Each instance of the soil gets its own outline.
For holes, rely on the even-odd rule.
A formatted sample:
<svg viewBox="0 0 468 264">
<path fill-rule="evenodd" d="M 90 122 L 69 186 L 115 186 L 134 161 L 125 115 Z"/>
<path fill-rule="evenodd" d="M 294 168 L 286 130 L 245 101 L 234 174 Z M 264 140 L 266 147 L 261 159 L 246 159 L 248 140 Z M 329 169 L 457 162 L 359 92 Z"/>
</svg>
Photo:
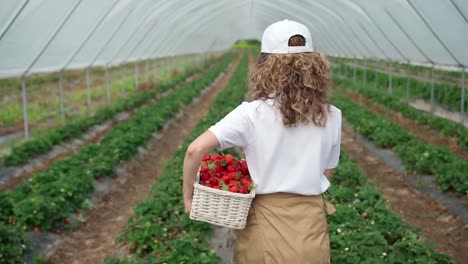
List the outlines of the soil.
<svg viewBox="0 0 468 264">
<path fill-rule="evenodd" d="M 133 160 L 127 167 L 129 174 L 125 180 L 115 185 L 101 200 L 96 203 L 95 207 L 85 214 L 86 222 L 80 225 L 76 231 L 63 234 L 60 239 L 60 243 L 53 254 L 46 263 L 52 264 L 65 263 L 69 264 L 80 263 L 102 263 L 105 257 L 118 257 L 125 254 L 120 245 L 114 242 L 127 223 L 129 218 L 133 215 L 133 209 L 137 203 L 145 199 L 150 188 L 156 182 L 163 169 L 165 162 L 170 159 L 173 152 L 180 146 L 207 111 L 218 94 L 225 87 L 232 75 L 233 71 L 240 61 L 237 59 L 222 78 L 214 86 L 210 91 L 204 94 L 198 102 L 187 108 L 163 134 L 161 140 L 156 141 L 142 158 Z"/>
<path fill-rule="evenodd" d="M 432 129 L 427 126 L 421 125 L 410 119 L 406 118 L 400 113 L 372 101 L 360 94 L 339 87 L 335 87 L 339 92 L 351 98 L 356 102 L 373 112 L 380 115 L 393 122 L 400 125 L 404 128 L 411 134 L 423 142 L 441 147 L 446 147 L 452 152 L 468 160 L 468 151 L 460 147 L 457 143 L 455 138 L 448 137 L 436 130 Z"/>
<path fill-rule="evenodd" d="M 389 204 L 394 212 L 400 214 L 404 221 L 420 229 L 423 241 L 432 242 L 437 244 L 436 250 L 452 254 L 456 262 L 463 263 L 468 257 L 468 225 L 463 225 L 445 208 L 439 203 L 423 194 L 413 186 L 406 181 L 401 175 L 395 171 L 383 160 L 377 158 L 368 152 L 364 146 L 357 141 L 355 136 L 350 128 L 344 125 L 342 133 L 342 146 L 352 159 L 356 160 L 363 171 L 371 180 L 379 191 L 385 198 L 389 199 Z"/>
</svg>

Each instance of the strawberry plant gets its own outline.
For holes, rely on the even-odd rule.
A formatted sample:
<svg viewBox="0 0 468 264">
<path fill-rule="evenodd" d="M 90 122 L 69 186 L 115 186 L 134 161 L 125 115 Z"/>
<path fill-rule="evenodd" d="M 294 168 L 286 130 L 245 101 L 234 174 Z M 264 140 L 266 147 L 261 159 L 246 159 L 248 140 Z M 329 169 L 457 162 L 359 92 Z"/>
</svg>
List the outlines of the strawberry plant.
<svg viewBox="0 0 468 264">
<path fill-rule="evenodd" d="M 466 176 L 463 172 L 468 168 L 468 161 L 452 153 L 444 147 L 438 147 L 424 143 L 418 140 L 399 125 L 389 121 L 381 116 L 370 111 L 346 97 L 338 93 L 334 93 L 333 100 L 339 108 L 341 108 L 347 121 L 353 126 L 356 132 L 373 141 L 376 145 L 386 148 L 394 148 L 396 153 L 400 158 L 408 171 L 412 171 L 420 173 L 425 173 L 434 174 L 437 181 L 443 191 L 453 190 L 462 195 L 468 195 L 468 186 Z M 460 170 L 447 169 L 451 167 Z"/>
<path fill-rule="evenodd" d="M 130 110 L 143 104 L 153 98 L 158 94 L 162 93 L 180 84 L 189 77 L 205 69 L 208 64 L 201 67 L 193 68 L 187 70 L 183 74 L 160 85 L 155 86 L 155 89 L 148 91 L 144 91 L 132 94 L 127 98 L 122 98 L 113 103 L 109 106 L 99 109 L 92 117 L 85 117 L 67 124 L 60 128 L 51 131 L 47 134 L 41 137 L 34 138 L 25 142 L 18 146 L 13 147 L 11 153 L 4 157 L 4 164 L 8 166 L 16 166 L 24 164 L 41 154 L 43 154 L 52 149 L 53 146 L 67 142 L 78 137 L 94 125 L 102 123 L 116 115 L 117 113 Z"/>
<path fill-rule="evenodd" d="M 8 205 L 7 209 L 1 209 L 8 215 L 1 215 L 0 220 L 13 224 L 21 229 L 28 230 L 40 229 L 40 232 L 61 230 L 69 214 L 74 212 L 85 204 L 89 194 L 93 189 L 94 180 L 113 175 L 113 170 L 121 161 L 128 160 L 137 153 L 138 147 L 145 145 L 155 132 L 161 129 L 166 121 L 177 113 L 182 106 L 186 106 L 226 68 L 232 60 L 232 56 L 226 56 L 219 65 L 201 78 L 178 89 L 158 102 L 143 106 L 129 121 L 118 124 L 97 144 L 92 144 L 83 148 L 73 156 L 54 162 L 44 171 L 33 175 L 31 179 L 22 183 L 14 191 L 1 196 L 0 203 Z M 14 245 L 0 245 L 1 246 L 9 247 Z"/>
<path fill-rule="evenodd" d="M 208 249 L 207 244 L 211 235 L 212 227 L 207 223 L 190 220 L 184 209 L 181 187 L 182 183 L 182 166 L 186 149 L 190 143 L 199 135 L 237 106 L 243 99 L 243 95 L 247 86 L 247 58 L 244 56 L 225 89 L 220 93 L 208 112 L 202 119 L 191 135 L 173 155 L 173 159 L 166 165 L 163 173 L 156 184 L 152 188 L 148 199 L 136 206 L 134 215 L 130 220 L 127 227 L 117 241 L 127 243 L 132 254 L 127 258 L 152 263 L 220 263 L 219 257 L 212 251 Z M 108 263 L 134 263 L 127 260 L 115 260 L 107 259 Z M 208 159 L 221 160 L 219 155 L 213 154 Z M 206 162 L 209 157 L 205 157 Z"/>
<path fill-rule="evenodd" d="M 446 119 L 438 117 L 428 113 L 417 110 L 405 103 L 400 102 L 400 98 L 390 95 L 383 91 L 376 89 L 370 85 L 366 85 L 341 78 L 334 78 L 334 82 L 342 88 L 349 89 L 359 93 L 373 101 L 381 104 L 400 113 L 407 118 L 414 120 L 417 124 L 427 125 L 432 128 L 438 130 L 446 136 L 455 137 L 459 145 L 464 149 L 468 149 L 468 130 L 463 126 Z"/>
</svg>

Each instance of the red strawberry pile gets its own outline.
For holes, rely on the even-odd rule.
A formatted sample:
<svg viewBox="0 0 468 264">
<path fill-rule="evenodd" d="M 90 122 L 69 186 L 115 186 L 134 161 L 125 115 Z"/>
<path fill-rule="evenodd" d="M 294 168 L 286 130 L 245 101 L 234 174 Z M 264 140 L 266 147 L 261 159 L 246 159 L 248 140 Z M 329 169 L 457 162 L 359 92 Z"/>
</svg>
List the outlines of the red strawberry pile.
<svg viewBox="0 0 468 264">
<path fill-rule="evenodd" d="M 248 170 L 246 160 L 238 160 L 229 154 L 226 155 L 214 154 L 204 156 L 201 164 L 200 173 L 200 184 L 204 186 L 236 193 L 248 194 L 253 188 L 252 182 Z"/>
</svg>

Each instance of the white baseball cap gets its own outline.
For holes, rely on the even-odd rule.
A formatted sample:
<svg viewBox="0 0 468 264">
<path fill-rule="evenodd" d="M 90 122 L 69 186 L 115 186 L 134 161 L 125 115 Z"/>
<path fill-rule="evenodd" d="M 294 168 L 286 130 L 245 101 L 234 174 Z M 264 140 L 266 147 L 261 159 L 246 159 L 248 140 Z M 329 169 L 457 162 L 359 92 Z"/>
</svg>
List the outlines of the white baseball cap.
<svg viewBox="0 0 468 264">
<path fill-rule="evenodd" d="M 292 53 L 313 52 L 312 39 L 310 32 L 306 26 L 297 22 L 285 19 L 285 20 L 280 21 L 272 24 L 266 28 L 263 34 L 261 48 L 261 53 L 268 53 L 285 54 Z M 295 35 L 302 35 L 305 39 L 305 46 L 288 46 L 289 39 Z"/>
</svg>

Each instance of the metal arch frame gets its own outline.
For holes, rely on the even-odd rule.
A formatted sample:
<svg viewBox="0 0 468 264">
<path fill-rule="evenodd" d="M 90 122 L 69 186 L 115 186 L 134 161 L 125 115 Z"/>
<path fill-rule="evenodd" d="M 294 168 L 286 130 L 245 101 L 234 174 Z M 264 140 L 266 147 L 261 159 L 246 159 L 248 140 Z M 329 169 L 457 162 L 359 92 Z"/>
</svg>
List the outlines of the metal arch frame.
<svg viewBox="0 0 468 264">
<path fill-rule="evenodd" d="M 223 14 L 230 9 L 236 8 L 239 6 L 243 6 L 246 1 L 234 3 L 229 5 L 225 5 L 225 2 L 220 2 L 216 1 L 215 3 L 210 5 L 210 9 L 206 9 L 205 14 L 209 14 L 207 15 L 192 16 L 190 19 L 184 19 L 184 23 L 187 25 L 192 25 L 189 29 L 190 31 L 184 35 L 189 36 L 205 28 L 208 27 L 207 23 L 202 23 L 214 17 L 215 17 L 219 14 Z M 163 47 L 170 46 L 165 44 L 173 41 L 170 34 L 168 32 L 164 32 L 162 36 L 164 40 L 161 44 Z M 182 44 L 187 42 L 183 40 L 178 42 L 179 44 L 173 45 L 171 50 L 177 50 Z M 184 16 L 179 16 L 177 17 L 173 17 L 174 21 L 178 21 Z M 186 30 L 185 26 L 179 28 L 182 30 Z M 210 44 L 210 39 L 207 39 L 206 42 Z M 192 21 L 196 21 L 193 23 L 188 23 Z M 202 25 L 207 25 L 203 28 Z M 166 39 L 165 36 L 167 35 L 169 35 Z M 196 6 L 192 8 L 198 8 Z"/>
<path fill-rule="evenodd" d="M 138 4 L 131 4 L 132 8 L 128 11 L 122 20 L 119 24 L 114 30 L 103 44 L 96 54 L 90 61 L 87 67 L 91 67 L 98 58 L 112 41 L 117 34 L 122 29 L 122 25 L 124 24 L 137 8 Z"/>
<path fill-rule="evenodd" d="M 343 36 L 345 40 L 341 42 L 345 45 L 349 51 L 356 51 L 354 58 L 360 58 L 366 57 L 366 53 L 369 54 L 368 48 L 358 41 L 355 41 L 356 36 L 349 36 L 349 31 L 345 28 L 346 24 L 339 15 L 327 6 L 326 6 L 321 3 L 311 2 L 307 4 L 323 9 L 328 16 L 319 16 L 325 20 L 325 17 L 329 17 L 332 21 L 329 25 L 335 25 L 336 29 L 341 34 L 335 34 L 335 36 Z M 348 43 L 355 47 L 349 48 Z"/>
<path fill-rule="evenodd" d="M 461 121 L 462 125 L 464 123 L 465 115 L 464 103 L 465 101 L 465 88 L 466 90 L 465 75 L 466 67 L 462 67 L 462 73 L 461 82 L 462 80 L 461 95 L 460 107 L 461 117 Z M 454 1 L 455 0 L 450 0 L 450 1 L 463 18 L 467 25 L 468 23 L 468 19 L 466 15 L 462 12 L 460 8 Z"/>
<path fill-rule="evenodd" d="M 77 0 L 71 9 L 67 13 L 60 23 L 54 30 L 47 40 L 45 45 L 41 48 L 40 52 L 36 55 L 30 64 L 25 70 L 21 76 L 22 97 L 23 99 L 23 112 L 24 126 L 25 140 L 29 139 L 29 125 L 28 118 L 27 99 L 26 78 L 27 74 L 49 46 L 63 27 L 68 21 L 69 19 L 76 10 L 80 4 L 81 4 L 82 0 Z"/>
<path fill-rule="evenodd" d="M 184 20 L 186 21 L 190 21 L 195 20 L 199 23 L 193 24 L 192 25 L 191 30 L 187 33 L 184 35 L 189 36 L 197 32 L 197 31 L 202 29 L 201 25 L 207 24 L 203 22 L 216 16 L 222 15 L 225 11 L 233 8 L 234 7 L 241 6 L 244 4 L 242 3 L 238 3 L 235 5 L 228 6 L 224 6 L 222 2 L 219 2 L 219 5 L 223 8 L 219 9 L 217 5 L 212 5 L 212 12 L 206 12 L 210 14 L 211 15 L 206 15 L 201 19 L 198 18 L 200 17 L 193 17 L 189 20 Z M 168 38 L 164 38 L 167 33 L 163 31 L 161 38 L 165 40 L 159 44 L 164 47 L 169 47 L 170 45 L 167 45 L 167 43 L 172 41 L 172 39 Z M 171 49 L 167 49 L 168 51 L 172 50 L 176 50 L 183 43 L 187 42 L 184 40 L 177 42 L 181 44 L 178 45 L 171 46 L 171 47 Z M 180 17 L 173 17 L 173 18 L 176 22 L 179 18 Z M 186 29 L 181 27 L 181 30 L 186 30 Z M 157 51 L 158 46 L 154 52 L 153 53 Z M 209 41 L 208 38 L 207 41 Z"/>
<path fill-rule="evenodd" d="M 184 7 L 181 11 L 180 9 L 176 16 L 172 15 L 171 17 L 167 11 L 167 15 L 162 17 L 161 20 L 166 20 L 164 21 L 168 24 L 170 24 L 179 17 L 184 15 L 189 12 L 195 8 L 200 4 L 195 2 L 197 1 L 194 1 L 189 4 L 184 6 Z M 154 32 L 155 35 L 164 34 L 165 32 L 165 28 L 160 28 L 162 29 L 156 28 Z M 177 0 L 172 3 L 175 5 L 177 5 L 178 4 Z M 195 5 L 193 4 L 194 2 L 195 4 Z M 155 45 L 157 45 L 156 42 Z"/>
<path fill-rule="evenodd" d="M 87 109 L 89 114 L 91 114 L 91 81 L 89 72 L 94 63 L 97 59 L 104 51 L 114 38 L 117 34 L 121 30 L 123 25 L 133 13 L 133 12 L 137 10 L 137 4 L 129 4 L 131 7 L 117 27 L 113 31 L 106 40 L 101 46 L 97 53 L 92 58 L 89 62 L 86 68 L 87 92 Z M 110 87 L 108 77 L 108 65 L 105 65 L 106 90 L 106 99 L 108 103 L 110 100 Z"/>
<path fill-rule="evenodd" d="M 65 70 L 73 60 L 76 56 L 82 49 L 99 27 L 121 0 L 115 0 L 111 7 L 105 10 L 104 14 L 97 22 L 89 32 L 79 46 L 66 61 L 64 65 L 59 70 L 60 74 L 59 81 L 60 103 L 61 113 L 61 119 L 63 123 L 65 121 L 64 110 L 64 93 L 63 89 L 64 77 L 64 72 Z M 86 72 L 88 87 L 87 92 L 88 108 L 88 112 L 90 109 L 90 98 L 89 75 L 89 69 L 88 67 Z"/>
<path fill-rule="evenodd" d="M 411 1 L 407 0 L 408 3 L 417 14 L 418 16 L 438 41 L 450 55 L 454 61 L 456 61 L 462 69 L 462 77 L 461 98 L 460 107 L 461 117 L 461 121 L 463 125 L 464 119 L 464 98 L 465 82 L 464 78 L 466 65 L 465 65 L 453 54 L 451 49 L 447 45 L 439 36 L 432 27 L 427 20 Z M 432 70 L 431 99 L 431 110 L 434 111 L 433 99 L 434 95 L 434 63 L 432 66 Z M 463 17 L 466 23 L 467 22 L 466 18 L 456 4 L 452 0 L 451 2 L 455 8 Z"/>
<path fill-rule="evenodd" d="M 212 14 L 220 6 L 226 8 L 231 7 L 228 5 L 224 6 L 225 2 L 218 1 L 209 5 L 211 9 L 205 9 L 204 13 L 202 13 L 197 16 L 190 16 L 191 11 L 192 11 L 207 3 L 196 2 L 198 1 L 193 1 L 194 4 L 186 6 L 181 12 L 174 16 L 169 17 L 169 23 L 180 23 L 181 19 L 183 24 L 177 28 L 181 29 L 177 31 L 176 34 L 172 34 L 167 30 L 163 29 L 162 28 L 160 32 L 162 41 L 158 44 L 162 47 L 156 47 L 159 48 L 163 47 L 167 54 L 171 54 L 172 50 L 176 50 L 174 45 L 167 45 L 167 43 L 173 42 L 173 38 L 170 37 L 175 35 L 179 36 L 183 34 L 180 33 L 184 32 L 183 35 L 188 36 L 194 32 L 195 30 L 190 31 L 190 33 L 185 33 L 186 31 L 197 27 L 193 24 L 187 23 L 190 21 L 195 19 L 202 20 L 206 19 L 207 16 L 203 14 Z M 184 43 L 188 40 L 185 37 L 183 40 L 179 41 L 179 43 Z M 202 23 L 198 23 L 195 25 L 199 25 Z M 188 15 L 189 19 L 183 19 L 188 17 Z"/>
<path fill-rule="evenodd" d="M 151 23 L 151 19 L 149 18 L 153 15 L 152 12 L 155 8 L 157 8 L 153 2 L 148 9 L 142 11 L 144 12 L 144 13 L 137 24 L 133 29 L 130 34 L 123 43 L 122 43 L 114 54 L 105 64 L 109 65 L 110 64 L 120 55 L 123 50 L 127 45 L 146 23 Z M 122 64 L 126 61 L 122 61 L 117 64 L 123 65 Z M 144 4 L 146 5 L 148 2 Z M 148 11 L 149 8 L 149 13 Z"/>
<path fill-rule="evenodd" d="M 455 62 L 457 62 L 460 67 L 464 67 L 465 65 L 459 61 L 446 44 L 442 40 L 432 27 L 430 25 L 427 20 L 422 14 L 415 6 L 410 0 L 406 0 L 407 2 L 415 12 L 421 20 L 426 26 L 438 41 L 444 48 L 449 54 Z"/>
<path fill-rule="evenodd" d="M 343 14 L 337 11 L 338 12 L 332 12 L 338 17 L 341 24 L 345 25 L 350 32 L 351 32 L 355 39 L 357 39 L 361 46 L 367 51 L 367 55 L 370 55 L 370 57 L 374 57 L 379 58 L 374 53 L 359 35 L 363 34 L 359 34 L 347 23 L 345 22 L 349 21 Z M 320 1 L 320 5 L 326 6 L 327 9 L 331 10 L 331 7 L 328 5 L 330 3 L 327 1 Z M 351 9 L 350 7 L 344 4 L 340 5 L 345 7 L 347 9 Z M 337 10 L 341 10 L 338 7 Z M 359 14 L 358 14 L 358 16 L 363 16 Z M 364 36 L 367 34 L 362 35 Z M 324 4 L 327 3 L 329 3 L 328 4 Z M 379 50 L 379 48 L 376 49 Z"/>
<path fill-rule="evenodd" d="M 333 11 L 328 9 L 328 8 L 316 3 L 312 3 L 315 4 L 319 8 L 325 11 L 327 15 L 326 16 L 322 16 L 316 15 L 317 16 L 321 19 L 325 21 L 327 20 L 332 22 L 330 24 L 335 24 L 336 26 L 336 21 L 339 21 L 338 17 L 334 13 Z M 348 32 L 342 28 L 341 28 L 339 22 L 337 27 L 332 27 L 332 29 L 334 28 L 338 29 L 338 31 L 342 30 L 343 32 L 340 34 L 336 34 L 338 33 L 334 32 L 335 36 L 341 39 L 341 36 L 343 36 L 345 41 L 342 40 L 339 42 L 346 46 L 348 45 L 344 44 L 345 43 L 351 43 L 352 45 L 356 45 L 353 39 L 348 37 L 346 34 Z M 284 10 L 277 8 L 279 7 L 269 5 L 264 2 L 265 6 L 266 5 L 270 8 L 275 8 L 280 10 L 280 11 L 284 12 Z M 358 49 L 348 49 L 350 48 L 346 49 L 350 51 L 353 50 L 360 50 Z M 355 55 L 356 58 L 360 56 L 365 53 L 363 53 L 357 56 Z M 328 26 L 330 25 L 325 25 Z"/>
<path fill-rule="evenodd" d="M 18 8 L 17 9 L 14 16 L 12 18 L 7 24 L 0 32 L 1 32 L 0 36 L 0 40 L 4 37 L 14 23 L 18 17 L 22 12 L 26 6 L 29 2 L 31 0 L 24 0 L 20 7 Z"/>
<path fill-rule="evenodd" d="M 328 31 L 324 30 L 324 34 L 320 34 L 320 30 L 317 29 L 315 25 L 309 25 L 309 28 L 311 28 L 315 35 L 316 32 L 316 36 L 323 36 L 323 39 L 327 42 L 329 46 L 334 46 L 334 47 L 338 46 L 328 38 Z M 311 18 L 315 21 L 319 21 L 318 22 L 327 26 L 325 22 L 320 17 L 318 18 L 313 15 L 314 16 L 310 16 L 309 19 Z M 265 16 L 265 17 L 269 15 L 269 13 L 268 13 L 263 10 L 259 10 L 258 12 L 263 12 Z M 334 48 L 338 53 L 340 49 Z M 339 43 L 338 41 L 335 43 Z M 270 16 L 268 17 L 273 17 L 271 16 Z"/>
<path fill-rule="evenodd" d="M 348 37 L 348 42 L 352 43 L 354 44 L 354 40 L 357 39 L 359 44 L 364 51 L 363 55 L 361 55 L 361 58 L 364 58 L 370 55 L 372 57 L 377 57 L 371 51 L 367 45 L 365 45 L 361 38 L 358 35 L 346 22 L 346 20 L 342 15 L 338 13 L 333 11 L 330 7 L 325 5 L 322 3 L 318 3 L 314 2 L 313 4 L 314 4 L 320 8 L 321 8 L 333 16 L 334 20 L 334 24 L 342 25 L 346 26 L 343 28 L 339 26 L 337 27 L 342 31 L 343 35 L 346 35 L 350 30 L 352 37 Z M 356 67 L 354 64 L 353 71 L 353 77 L 355 81 L 356 79 Z M 345 68 L 346 72 L 346 77 L 348 74 L 348 67 L 346 66 Z M 354 59 L 358 59 L 360 57 L 358 56 L 354 56 Z M 345 27 L 349 27 L 347 31 Z M 354 50 L 348 48 L 349 51 Z M 357 44 L 356 47 L 358 46 Z"/>
<path fill-rule="evenodd" d="M 353 1 L 366 15 L 374 24 L 381 33 L 387 40 L 400 56 L 402 58 L 406 61 L 408 66 L 407 69 L 406 95 L 407 98 L 409 98 L 409 90 L 410 80 L 409 75 L 410 59 L 406 57 L 403 53 L 399 48 L 392 40 L 377 22 L 374 18 L 360 3 L 354 2 L 354 0 Z M 389 76 L 391 76 L 390 73 Z"/>
</svg>

